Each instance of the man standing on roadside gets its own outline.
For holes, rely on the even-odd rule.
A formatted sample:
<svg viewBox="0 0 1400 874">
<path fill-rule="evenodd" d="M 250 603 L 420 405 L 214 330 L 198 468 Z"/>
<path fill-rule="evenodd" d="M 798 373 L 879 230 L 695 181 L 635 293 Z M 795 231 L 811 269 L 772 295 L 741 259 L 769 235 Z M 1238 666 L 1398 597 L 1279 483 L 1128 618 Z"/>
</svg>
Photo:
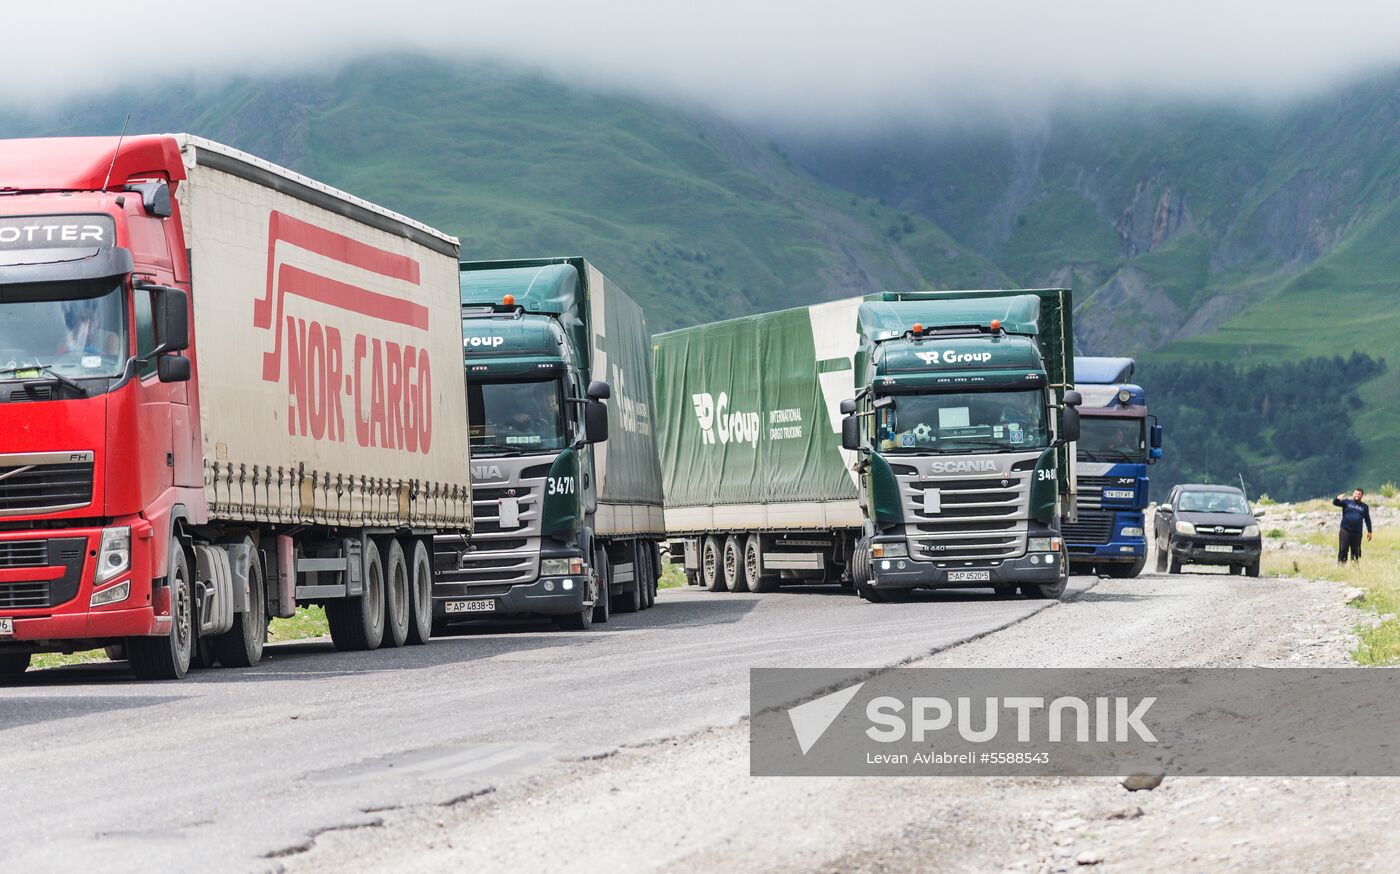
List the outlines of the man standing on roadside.
<svg viewBox="0 0 1400 874">
<path fill-rule="evenodd" d="M 1351 561 L 1359 561 L 1361 554 L 1362 533 L 1364 524 L 1366 541 L 1372 540 L 1372 523 L 1370 518 L 1368 505 L 1362 501 L 1364 494 L 1362 489 L 1358 488 L 1353 491 L 1350 500 L 1340 493 L 1334 500 L 1334 505 L 1343 509 L 1339 533 L 1339 547 L 1338 560 L 1339 564 L 1345 564 L 1350 556 Z"/>
</svg>

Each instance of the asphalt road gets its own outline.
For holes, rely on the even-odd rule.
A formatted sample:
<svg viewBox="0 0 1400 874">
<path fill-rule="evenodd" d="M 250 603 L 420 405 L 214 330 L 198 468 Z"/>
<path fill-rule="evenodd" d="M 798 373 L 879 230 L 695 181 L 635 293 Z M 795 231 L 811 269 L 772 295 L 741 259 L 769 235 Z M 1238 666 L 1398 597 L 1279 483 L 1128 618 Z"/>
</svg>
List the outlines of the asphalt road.
<svg viewBox="0 0 1400 874">
<path fill-rule="evenodd" d="M 749 667 L 845 667 L 865 669 L 894 665 L 1017 622 L 1053 603 L 994 597 L 977 592 L 927 594 L 908 604 L 872 605 L 831 587 L 766 595 L 666 590 L 650 612 L 620 616 L 588 632 L 562 633 L 543 625 L 485 626 L 420 647 L 369 653 L 337 654 L 328 641 L 275 645 L 257 669 L 200 671 L 177 683 L 136 683 L 120 664 L 79 666 L 28 672 L 18 684 L 0 689 L 0 870 L 165 870 L 189 865 L 204 871 L 274 870 L 325 831 L 371 822 L 377 811 L 409 804 L 444 803 L 548 772 L 553 764 L 737 721 L 747 713 Z M 1093 582 L 1075 577 L 1068 598 Z"/>
</svg>

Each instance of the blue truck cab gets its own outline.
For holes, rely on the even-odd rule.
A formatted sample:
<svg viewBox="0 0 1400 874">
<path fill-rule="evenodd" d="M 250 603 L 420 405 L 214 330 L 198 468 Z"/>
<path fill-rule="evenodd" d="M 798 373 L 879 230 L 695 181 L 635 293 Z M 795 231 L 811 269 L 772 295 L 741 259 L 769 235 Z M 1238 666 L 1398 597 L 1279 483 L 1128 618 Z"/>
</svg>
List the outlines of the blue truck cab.
<svg viewBox="0 0 1400 874">
<path fill-rule="evenodd" d="M 1148 560 L 1143 516 L 1149 500 L 1148 466 L 1161 456 L 1162 429 L 1149 414 L 1144 390 L 1133 382 L 1135 363 L 1131 358 L 1075 357 L 1075 383 L 1083 398 L 1080 410 L 1081 431 L 1076 449 L 1078 472 L 1077 521 L 1063 524 L 1063 534 L 1073 573 L 1095 573 L 1122 578 L 1137 577 Z"/>
</svg>

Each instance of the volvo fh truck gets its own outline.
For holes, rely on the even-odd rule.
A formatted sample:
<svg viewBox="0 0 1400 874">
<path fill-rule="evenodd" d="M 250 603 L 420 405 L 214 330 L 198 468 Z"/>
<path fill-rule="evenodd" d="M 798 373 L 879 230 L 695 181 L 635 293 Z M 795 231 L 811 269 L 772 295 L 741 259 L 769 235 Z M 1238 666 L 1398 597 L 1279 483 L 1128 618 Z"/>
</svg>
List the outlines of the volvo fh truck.
<svg viewBox="0 0 1400 874">
<path fill-rule="evenodd" d="M 712 590 L 769 592 L 786 583 L 842 583 L 872 602 L 895 600 L 917 588 L 983 587 L 1040 598 L 1059 597 L 1068 577 L 1059 525 L 1075 509 L 1072 442 L 1077 435 L 1077 394 L 1072 388 L 1070 291 L 1060 290 L 888 292 L 660 334 L 655 340 L 659 432 L 672 560 L 683 563 L 689 579 Z"/>
<path fill-rule="evenodd" d="M 107 648 L 144 678 L 180 678 L 193 663 L 245 666 L 260 661 L 270 616 L 291 616 L 299 604 L 324 604 L 335 646 L 359 650 L 427 641 L 431 627 L 431 550 L 435 533 L 469 534 L 472 507 L 466 470 L 466 406 L 460 374 L 456 238 L 237 150 L 187 134 L 0 141 L 0 674 L 21 673 L 36 653 Z"/>
<path fill-rule="evenodd" d="M 664 537 L 663 503 L 652 412 L 649 336 L 641 308 L 582 257 L 461 264 L 461 303 L 476 525 L 472 548 L 457 560 L 448 537 L 435 589 L 435 615 L 440 626 L 455 620 L 515 616 L 549 617 L 562 627 L 578 630 L 608 619 L 610 611 L 633 612 L 652 606 L 660 573 L 659 541 Z"/>
<path fill-rule="evenodd" d="M 1081 434 L 1077 446 L 1078 472 L 1078 520 L 1065 526 L 1064 535 L 1073 571 L 1125 578 L 1137 577 L 1147 562 L 1144 515 L 1149 499 L 1148 466 L 1162 456 L 1162 427 L 1149 415 L 1144 390 L 1133 382 L 1135 363 L 1131 358 L 1079 357 L 1075 359 L 1076 388 L 1082 393 Z"/>
</svg>

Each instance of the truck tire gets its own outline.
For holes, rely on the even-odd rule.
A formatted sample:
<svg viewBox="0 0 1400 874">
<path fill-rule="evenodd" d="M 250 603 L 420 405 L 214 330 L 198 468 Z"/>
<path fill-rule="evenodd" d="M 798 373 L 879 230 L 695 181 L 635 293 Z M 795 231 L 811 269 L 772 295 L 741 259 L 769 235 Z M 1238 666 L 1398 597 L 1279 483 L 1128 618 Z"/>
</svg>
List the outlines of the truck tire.
<svg viewBox="0 0 1400 874">
<path fill-rule="evenodd" d="M 633 561 L 633 579 L 630 584 L 631 589 L 620 594 L 618 600 L 610 604 L 611 608 L 620 613 L 631 613 L 640 612 L 644 607 L 644 597 L 642 590 L 645 572 L 640 551 L 634 542 L 631 546 Z"/>
<path fill-rule="evenodd" d="M 385 629 L 381 647 L 398 648 L 406 642 L 411 621 L 411 598 L 409 569 L 402 546 L 396 538 L 380 538 L 377 543 L 384 575 L 385 611 Z"/>
<path fill-rule="evenodd" d="M 743 566 L 745 581 L 750 592 L 759 593 L 770 593 L 779 590 L 780 578 L 774 574 L 763 574 L 761 570 L 761 543 L 759 534 L 751 534 L 744 540 L 743 557 Z"/>
<path fill-rule="evenodd" d="M 887 603 L 891 600 L 887 593 L 877 590 L 870 585 L 871 572 L 868 541 L 863 538 L 857 543 L 851 562 L 852 566 L 851 573 L 855 591 L 858 596 L 869 603 Z"/>
<path fill-rule="evenodd" d="M 125 644 L 113 644 L 104 647 L 104 653 L 109 660 L 114 662 L 127 660 L 127 657 Z"/>
<path fill-rule="evenodd" d="M 31 659 L 31 653 L 0 653 L 0 677 L 14 677 L 24 673 L 28 669 Z"/>
<path fill-rule="evenodd" d="M 232 627 L 226 633 L 213 637 L 212 644 L 214 654 L 225 667 L 250 667 L 259 663 L 263 654 L 267 638 L 268 617 L 267 612 L 267 593 L 260 552 L 254 551 L 253 559 L 249 564 L 249 610 L 243 613 L 235 613 Z"/>
<path fill-rule="evenodd" d="M 1031 584 L 1022 586 L 1021 591 L 1024 596 L 1031 599 L 1045 600 L 1056 599 L 1062 596 L 1067 587 L 1068 579 L 1068 561 L 1061 565 L 1063 570 L 1058 581 L 1052 584 Z"/>
<path fill-rule="evenodd" d="M 585 607 L 578 613 L 555 618 L 556 626 L 563 630 L 582 631 L 589 630 L 595 621 L 606 622 L 610 612 L 609 606 L 608 577 L 605 553 L 599 552 L 594 558 L 593 569 L 597 592 L 593 607 Z"/>
<path fill-rule="evenodd" d="M 640 582 L 640 586 L 642 598 L 642 610 L 649 609 L 654 605 L 657 579 L 656 572 L 656 565 L 653 560 L 653 551 L 648 543 L 642 542 L 638 548 L 638 552 L 643 572 Z"/>
<path fill-rule="evenodd" d="M 749 591 L 743 572 L 743 550 L 738 536 L 731 534 L 725 538 L 722 556 L 723 580 L 725 589 L 731 592 L 745 592 Z"/>
<path fill-rule="evenodd" d="M 433 621 L 432 583 L 433 583 L 431 558 L 425 543 L 420 539 L 414 539 L 410 550 L 412 557 L 409 567 L 410 575 L 410 619 L 406 643 L 410 645 L 419 645 L 426 644 L 432 635 Z"/>
<path fill-rule="evenodd" d="M 1113 563 L 1103 565 L 1102 569 L 1108 577 L 1116 579 L 1129 579 L 1138 577 L 1144 569 L 1147 561 L 1145 554 L 1131 564 Z"/>
<path fill-rule="evenodd" d="M 592 617 L 594 623 L 605 623 L 609 621 L 612 612 L 611 601 L 611 566 L 606 552 L 600 549 L 595 557 L 594 565 L 596 577 L 598 581 L 598 599 L 593 608 Z"/>
<path fill-rule="evenodd" d="M 167 580 L 170 590 L 172 621 L 170 633 L 161 637 L 129 637 L 125 642 L 130 666 L 139 680 L 182 679 L 188 671 L 194 656 L 197 628 L 194 619 L 194 601 L 188 559 L 177 537 L 171 533 Z"/>
<path fill-rule="evenodd" d="M 382 641 L 385 628 L 385 602 L 383 569 L 378 549 L 370 542 L 364 556 L 364 592 L 359 596 L 335 599 L 326 603 L 325 610 L 332 641 L 339 651 L 364 651 L 377 649 Z"/>
<path fill-rule="evenodd" d="M 690 570 L 688 569 L 683 571 L 687 586 L 700 586 L 699 572 L 695 570 Z"/>
<path fill-rule="evenodd" d="M 702 543 L 700 569 L 701 585 L 709 591 L 718 592 L 725 590 L 723 575 L 721 571 L 721 561 L 722 547 L 719 538 L 714 535 L 708 535 Z"/>
</svg>

